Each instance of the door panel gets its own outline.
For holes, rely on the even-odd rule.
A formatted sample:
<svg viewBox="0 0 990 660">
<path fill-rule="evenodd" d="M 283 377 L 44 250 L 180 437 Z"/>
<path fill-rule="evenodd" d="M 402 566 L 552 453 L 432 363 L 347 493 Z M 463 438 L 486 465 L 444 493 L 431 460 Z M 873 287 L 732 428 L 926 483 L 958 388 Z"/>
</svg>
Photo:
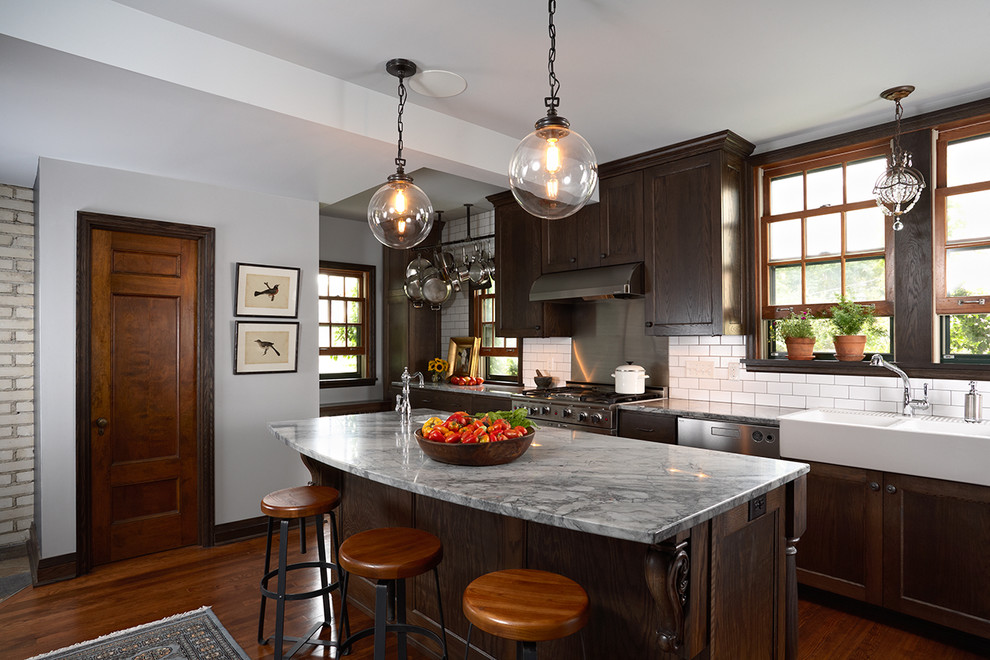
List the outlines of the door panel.
<svg viewBox="0 0 990 660">
<path fill-rule="evenodd" d="M 196 543 L 198 530 L 197 391 L 196 369 L 197 245 L 195 240 L 94 229 L 91 241 L 91 397 L 92 557 L 94 565 Z M 103 429 L 96 424 L 100 418 L 108 421 Z"/>
</svg>

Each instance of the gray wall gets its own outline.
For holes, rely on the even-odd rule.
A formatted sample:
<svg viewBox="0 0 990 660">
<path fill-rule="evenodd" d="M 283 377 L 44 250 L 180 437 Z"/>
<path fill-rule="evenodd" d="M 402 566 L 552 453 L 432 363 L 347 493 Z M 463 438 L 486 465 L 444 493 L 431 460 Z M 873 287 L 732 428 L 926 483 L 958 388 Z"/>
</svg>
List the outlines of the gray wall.
<svg viewBox="0 0 990 660">
<path fill-rule="evenodd" d="M 375 386 L 328 388 L 320 390 L 320 404 L 327 404 L 383 400 L 382 367 L 384 359 L 383 344 L 384 275 L 383 268 L 383 245 L 375 239 L 366 221 L 358 221 L 320 216 L 320 260 L 375 265 L 376 288 L 375 297 L 376 306 L 375 331 L 376 376 L 378 380 Z"/>
<path fill-rule="evenodd" d="M 80 210 L 216 227 L 215 448 L 216 522 L 220 524 L 258 516 L 260 499 L 271 490 L 307 482 L 308 476 L 295 452 L 272 439 L 265 422 L 318 416 L 316 281 L 318 269 L 319 224 L 317 203 L 42 158 L 37 181 L 37 290 L 36 309 L 37 375 L 37 441 L 36 474 L 39 496 L 35 503 L 35 522 L 44 558 L 75 552 L 75 341 L 76 213 Z M 233 376 L 233 309 L 234 263 L 243 262 L 300 267 L 299 372 Z"/>
</svg>

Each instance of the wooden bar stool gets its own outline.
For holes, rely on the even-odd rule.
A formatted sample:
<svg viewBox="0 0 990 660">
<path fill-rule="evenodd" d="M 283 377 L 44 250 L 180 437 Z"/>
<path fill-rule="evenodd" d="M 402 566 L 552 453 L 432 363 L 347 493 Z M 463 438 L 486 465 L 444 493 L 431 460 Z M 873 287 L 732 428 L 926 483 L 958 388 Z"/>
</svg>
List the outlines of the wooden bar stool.
<svg viewBox="0 0 990 660">
<path fill-rule="evenodd" d="M 347 653 L 354 642 L 370 635 L 374 635 L 374 660 L 385 660 L 386 640 L 388 633 L 397 633 L 397 656 L 402 660 L 406 659 L 407 633 L 423 634 L 442 646 L 443 660 L 447 659 L 447 643 L 437 566 L 443 557 L 443 545 L 437 537 L 423 530 L 397 527 L 374 529 L 358 533 L 346 539 L 340 546 L 338 558 L 343 571 L 342 602 L 345 608 L 349 581 L 353 575 L 376 581 L 374 626 L 355 633 L 341 642 L 340 653 Z M 442 637 L 428 628 L 406 624 L 406 604 L 405 579 L 420 575 L 433 570 L 436 585 Z"/>
<path fill-rule="evenodd" d="M 276 616 L 274 640 L 275 660 L 289 658 L 304 644 L 336 646 L 336 641 L 311 638 L 323 628 L 332 626 L 329 593 L 341 585 L 341 572 L 338 564 L 327 560 L 323 527 L 324 515 L 329 514 L 333 552 L 340 562 L 334 510 L 340 501 L 340 493 L 334 488 L 322 486 L 302 486 L 275 491 L 265 496 L 261 502 L 261 510 L 268 518 L 266 554 L 264 572 L 261 582 L 261 601 L 258 631 L 258 644 L 267 644 L 273 637 L 265 638 L 263 633 L 266 605 L 268 598 L 276 599 Z M 321 597 L 323 601 L 324 618 L 303 637 L 284 637 L 285 601 Z M 300 527 L 300 553 L 306 554 L 306 529 L 305 520 L 308 516 L 315 518 L 318 553 L 318 561 L 287 563 L 288 527 L 290 520 L 298 520 Z M 289 572 L 302 569 L 318 569 L 321 580 L 321 588 L 305 592 L 286 593 L 286 579 Z M 271 544 L 275 520 L 280 522 L 279 535 L 278 563 L 275 569 L 271 568 Z M 287 641 L 296 642 L 287 655 L 283 655 L 283 644 Z M 277 589 L 273 592 L 268 587 L 268 581 L 277 577 Z M 332 583 L 327 579 L 330 570 L 336 571 L 338 579 Z"/>
<path fill-rule="evenodd" d="M 586 592 L 579 584 L 568 578 L 551 572 L 529 569 L 508 569 L 485 574 L 472 581 L 464 591 L 462 602 L 463 611 L 470 623 L 466 642 L 465 659 L 469 653 L 471 631 L 474 626 L 496 636 L 517 641 L 517 660 L 537 660 L 536 643 L 565 637 L 578 631 L 586 625 L 589 617 L 589 600 Z"/>
</svg>

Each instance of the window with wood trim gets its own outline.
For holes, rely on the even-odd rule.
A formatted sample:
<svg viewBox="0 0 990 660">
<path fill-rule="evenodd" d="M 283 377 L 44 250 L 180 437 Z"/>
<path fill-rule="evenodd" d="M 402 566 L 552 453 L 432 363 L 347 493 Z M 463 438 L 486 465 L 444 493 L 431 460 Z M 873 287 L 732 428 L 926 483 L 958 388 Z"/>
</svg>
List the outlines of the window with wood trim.
<svg viewBox="0 0 990 660">
<path fill-rule="evenodd" d="M 782 356 L 785 351 L 782 340 L 774 340 L 772 331 L 775 320 L 808 310 L 816 317 L 825 317 L 841 295 L 859 303 L 874 305 L 879 322 L 868 340 L 867 351 L 890 354 L 891 350 L 893 303 L 893 230 L 874 200 L 873 186 L 886 165 L 888 147 L 886 143 L 859 147 L 792 162 L 766 166 L 761 172 L 760 265 L 760 297 L 769 357 Z M 833 356 L 832 333 L 827 320 L 816 320 L 816 353 L 821 357 Z"/>
<path fill-rule="evenodd" d="M 936 148 L 936 187 L 934 192 L 933 277 L 936 313 L 940 315 L 942 362 L 990 362 L 990 117 L 983 117 L 963 124 L 938 129 Z"/>
<path fill-rule="evenodd" d="M 473 290 L 471 321 L 473 336 L 481 337 L 481 344 L 479 352 L 480 373 L 486 381 L 522 384 L 521 371 L 520 367 L 522 358 L 522 340 L 515 338 L 503 338 L 496 335 L 495 296 L 496 283 L 491 279 L 489 288 Z"/>
<path fill-rule="evenodd" d="M 321 387 L 327 387 L 370 384 L 374 382 L 374 335 L 373 330 L 374 308 L 374 266 L 321 261 L 318 283 L 318 316 L 319 368 Z"/>
</svg>

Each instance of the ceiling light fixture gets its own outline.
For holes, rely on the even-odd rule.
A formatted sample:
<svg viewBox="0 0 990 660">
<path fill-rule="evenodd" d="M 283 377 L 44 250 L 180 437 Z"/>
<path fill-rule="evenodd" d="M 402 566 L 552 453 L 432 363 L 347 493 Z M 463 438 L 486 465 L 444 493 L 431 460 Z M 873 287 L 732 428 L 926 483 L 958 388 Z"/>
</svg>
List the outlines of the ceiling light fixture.
<svg viewBox="0 0 990 660">
<path fill-rule="evenodd" d="M 918 170 L 912 167 L 911 154 L 900 147 L 900 122 L 903 111 L 901 101 L 914 91 L 915 87 L 908 85 L 886 89 L 879 95 L 882 99 L 895 101 L 895 131 L 892 143 L 892 149 L 885 172 L 878 178 L 873 191 L 877 204 L 885 214 L 894 218 L 893 228 L 896 232 L 904 228 L 899 216 L 908 212 L 915 206 L 925 186 L 924 177 Z"/>
<path fill-rule="evenodd" d="M 368 209 L 368 223 L 376 239 L 387 247 L 398 249 L 412 248 L 422 242 L 429 234 L 433 225 L 433 209 L 427 194 L 413 184 L 413 179 L 404 173 L 405 161 L 402 157 L 403 142 L 402 138 L 403 128 L 402 118 L 406 96 L 404 79 L 415 74 L 417 70 L 416 65 L 409 60 L 397 58 L 386 62 L 386 72 L 399 78 L 398 93 L 399 99 L 397 124 L 398 134 L 396 165 L 396 173 L 387 177 L 387 183 L 380 187 L 371 198 Z"/>
<path fill-rule="evenodd" d="M 597 163 L 594 152 L 586 140 L 570 128 L 569 122 L 557 114 L 559 82 L 555 74 L 554 65 L 556 57 L 554 16 L 556 7 L 556 0 L 548 0 L 550 47 L 548 61 L 550 96 L 545 98 L 547 116 L 535 122 L 535 130 L 523 139 L 515 149 L 509 163 L 509 183 L 515 199 L 529 213 L 541 218 L 554 219 L 570 216 L 582 208 L 594 192 L 598 179 Z"/>
</svg>

